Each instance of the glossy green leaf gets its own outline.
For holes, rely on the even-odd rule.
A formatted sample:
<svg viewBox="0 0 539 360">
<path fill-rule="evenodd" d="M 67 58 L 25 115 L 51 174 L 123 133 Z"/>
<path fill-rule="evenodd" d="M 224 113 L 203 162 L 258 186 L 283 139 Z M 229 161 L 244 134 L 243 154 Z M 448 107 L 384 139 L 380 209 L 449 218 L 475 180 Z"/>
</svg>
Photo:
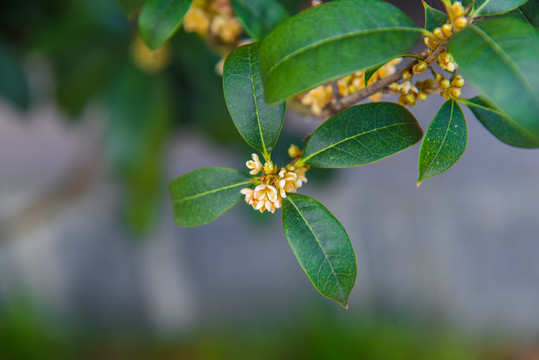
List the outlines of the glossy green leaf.
<svg viewBox="0 0 539 360">
<path fill-rule="evenodd" d="M 528 1 L 520 7 L 520 10 L 531 24 L 536 28 L 539 28 L 539 2 L 537 1 L 530 1 L 532 0 Z"/>
<path fill-rule="evenodd" d="M 507 12 L 520 6 L 528 0 L 475 0 L 475 5 L 473 14 L 474 16 L 483 15 L 492 15 L 501 14 Z"/>
<path fill-rule="evenodd" d="M 266 35 L 270 33 L 273 28 L 290 16 L 288 13 L 278 1 L 274 0 L 231 0 L 234 11 L 242 24 L 246 32 L 255 40 L 262 40 Z"/>
<path fill-rule="evenodd" d="M 25 109 L 29 106 L 29 87 L 28 82 L 22 63 L 22 59 L 17 56 L 14 51 L 7 46 L 0 43 L 0 97 L 4 97 L 20 108 Z"/>
<path fill-rule="evenodd" d="M 357 268 L 355 256 L 350 240 L 344 228 L 339 222 L 325 207 L 315 200 L 306 196 L 297 194 L 289 194 L 282 204 L 283 224 L 286 237 L 291 248 L 303 269 L 318 291 L 328 298 L 338 302 L 343 306 L 347 307 L 349 295 L 355 283 L 357 272 Z"/>
<path fill-rule="evenodd" d="M 285 108 L 284 102 L 273 105 L 269 105 L 265 102 L 264 91 L 259 68 L 259 43 L 253 43 L 238 48 L 227 57 L 224 66 L 223 77 L 224 93 L 229 112 L 236 127 L 247 143 L 267 157 L 277 142 L 283 123 Z"/>
<path fill-rule="evenodd" d="M 495 136 L 504 143 L 517 147 L 528 148 L 535 148 L 539 147 L 539 135 L 531 133 L 500 110 L 488 103 L 487 99 L 479 96 L 471 99 L 460 99 L 460 101 L 467 105 L 481 123 Z"/>
<path fill-rule="evenodd" d="M 480 92 L 485 95 L 499 108 L 523 127 L 534 134 L 539 134 L 539 68 L 539 62 L 537 57 L 539 53 L 539 34 L 527 24 L 512 18 L 507 17 L 495 19 L 489 19 L 470 26 L 453 36 L 449 44 L 449 49 L 464 75 Z"/>
<path fill-rule="evenodd" d="M 145 0 L 116 0 L 119 4 L 124 10 L 126 12 L 129 14 L 133 13 L 136 10 L 140 8 L 144 4 Z"/>
<path fill-rule="evenodd" d="M 388 3 L 376 0 L 341 0 L 311 8 L 288 19 L 275 28 L 265 39 L 261 47 L 260 64 L 267 100 L 271 103 L 277 102 L 298 94 L 321 84 L 356 71 L 377 65 L 408 51 L 414 46 L 421 35 L 421 30 L 399 9 Z"/>
<path fill-rule="evenodd" d="M 454 99 L 450 99 L 440 109 L 431 123 L 422 142 L 419 154 L 419 172 L 418 185 L 424 180 L 438 175 L 446 171 L 454 165 L 460 158 L 465 151 L 467 140 L 467 132 L 465 118 L 459 106 Z"/>
<path fill-rule="evenodd" d="M 432 32 L 435 28 L 440 27 L 444 24 L 449 20 L 447 14 L 429 6 L 424 0 L 423 4 L 425 11 L 425 29 Z"/>
<path fill-rule="evenodd" d="M 339 113 L 326 121 L 313 133 L 305 147 L 304 155 L 298 162 L 319 167 L 329 167 L 333 168 L 357 166 L 373 162 L 397 153 L 411 146 L 420 140 L 422 136 L 422 130 L 413 115 L 404 107 L 394 103 L 382 102 L 353 106 Z"/>
<path fill-rule="evenodd" d="M 188 10 L 192 1 L 190 0 L 147 0 L 140 13 L 139 20 L 139 27 L 141 36 L 148 47 L 155 50 L 161 46 L 179 29 L 184 16 Z"/>
<path fill-rule="evenodd" d="M 247 175 L 237 170 L 226 168 L 204 168 L 193 171 L 182 176 L 174 180 L 170 183 L 169 190 L 173 204 L 174 219 L 177 225 L 187 227 L 202 225 L 211 222 L 223 214 L 238 202 L 243 196 L 240 191 L 244 188 L 250 187 L 252 183 Z"/>
</svg>

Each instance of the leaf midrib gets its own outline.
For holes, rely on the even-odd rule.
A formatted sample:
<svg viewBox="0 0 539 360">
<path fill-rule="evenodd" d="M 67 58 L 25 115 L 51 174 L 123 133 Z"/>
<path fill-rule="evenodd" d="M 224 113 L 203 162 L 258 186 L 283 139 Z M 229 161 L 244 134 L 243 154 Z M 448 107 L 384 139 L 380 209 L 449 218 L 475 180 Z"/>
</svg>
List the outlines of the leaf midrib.
<svg viewBox="0 0 539 360">
<path fill-rule="evenodd" d="M 388 129 L 395 126 L 399 126 L 409 124 L 409 122 L 401 122 L 403 123 L 398 123 L 389 125 L 382 127 L 370 130 L 344 139 L 337 142 L 318 151 L 302 159 L 302 163 L 307 161 L 311 158 L 338 145 L 342 143 L 361 136 L 369 134 L 374 132 L 383 130 Z"/>
<path fill-rule="evenodd" d="M 252 90 L 254 101 L 255 111 L 259 133 L 261 141 L 262 148 L 264 153 L 264 157 L 267 158 L 268 156 L 267 148 L 266 147 L 262 129 L 257 98 L 256 89 L 254 81 L 253 65 L 252 58 L 252 54 L 251 52 L 252 46 L 248 46 L 248 56 L 250 75 L 250 81 L 252 86 Z"/>
<path fill-rule="evenodd" d="M 531 85 L 523 75 L 520 70 L 518 66 L 513 60 L 495 40 L 487 33 L 483 30 L 476 26 L 471 26 L 472 31 L 476 32 L 491 48 L 494 52 L 498 54 L 515 74 L 524 86 L 536 99 L 535 99 L 539 104 L 539 95 L 535 91 Z"/>
<path fill-rule="evenodd" d="M 423 173 L 423 175 L 427 174 L 427 173 L 439 154 L 446 141 L 447 136 L 453 120 L 453 111 L 455 103 L 454 99 L 451 102 L 451 107 L 449 121 L 441 143 L 436 154 L 431 161 Z"/>
<path fill-rule="evenodd" d="M 324 256 L 325 259 L 329 265 L 331 269 L 331 273 L 335 280 L 338 286 L 339 290 L 338 290 L 341 297 L 343 294 L 342 287 L 340 283 L 334 268 L 326 253 L 322 247 L 318 238 L 309 224 L 299 209 L 295 204 L 289 196 L 288 199 L 309 229 L 316 241 L 316 242 Z"/>
<path fill-rule="evenodd" d="M 204 196 L 231 188 L 236 187 L 240 185 L 243 185 L 251 183 L 251 179 L 246 181 L 229 185 L 215 189 L 209 190 L 204 192 L 178 199 L 172 201 L 175 203 L 175 204 L 194 199 L 200 197 Z"/>
<path fill-rule="evenodd" d="M 405 27 L 394 27 L 390 28 L 381 28 L 365 30 L 362 30 L 345 34 L 327 38 L 310 44 L 304 47 L 298 49 L 288 54 L 282 58 L 267 70 L 265 78 L 266 80 L 272 72 L 284 62 L 289 60 L 289 59 L 308 51 L 319 46 L 335 41 L 351 37 L 357 36 L 364 35 L 377 32 L 398 31 L 414 31 L 421 32 L 421 29 L 417 28 Z"/>
</svg>

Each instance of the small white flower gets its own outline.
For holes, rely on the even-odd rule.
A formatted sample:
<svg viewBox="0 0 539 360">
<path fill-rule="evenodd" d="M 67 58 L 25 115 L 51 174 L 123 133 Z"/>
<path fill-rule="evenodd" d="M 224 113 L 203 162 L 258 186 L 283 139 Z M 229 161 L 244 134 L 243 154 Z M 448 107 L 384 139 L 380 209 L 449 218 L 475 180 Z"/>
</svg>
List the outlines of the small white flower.
<svg viewBox="0 0 539 360">
<path fill-rule="evenodd" d="M 257 154 L 253 153 L 252 156 L 252 160 L 250 160 L 246 162 L 246 166 L 252 171 L 248 172 L 252 175 L 255 175 L 263 169 L 263 164 L 261 163 Z"/>
<path fill-rule="evenodd" d="M 250 188 L 245 188 L 241 190 L 241 192 L 244 196 L 245 194 L 245 199 L 246 203 L 250 205 L 253 203 L 254 197 L 254 190 Z"/>
</svg>

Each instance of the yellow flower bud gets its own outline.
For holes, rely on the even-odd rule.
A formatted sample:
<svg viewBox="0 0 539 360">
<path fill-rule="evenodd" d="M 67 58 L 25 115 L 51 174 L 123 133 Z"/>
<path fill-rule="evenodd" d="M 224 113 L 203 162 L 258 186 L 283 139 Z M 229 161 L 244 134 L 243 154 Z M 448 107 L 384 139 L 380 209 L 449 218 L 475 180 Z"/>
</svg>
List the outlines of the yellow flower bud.
<svg viewBox="0 0 539 360">
<path fill-rule="evenodd" d="M 411 106 L 413 106 L 417 104 L 417 99 L 415 94 L 413 93 L 408 93 L 406 96 L 406 102 Z"/>
<path fill-rule="evenodd" d="M 444 24 L 443 26 L 442 24 L 441 30 L 445 37 L 449 38 L 452 34 L 452 26 L 449 24 Z"/>
<path fill-rule="evenodd" d="M 437 27 L 439 28 L 434 29 L 433 32 L 434 36 L 439 39 L 442 40 L 446 40 L 447 38 L 443 33 L 441 29 L 441 28 Z"/>
<path fill-rule="evenodd" d="M 442 97 L 443 95 L 444 99 L 449 100 L 451 98 L 451 94 L 449 90 L 444 91 L 442 93 Z"/>
<path fill-rule="evenodd" d="M 450 10 L 450 14 L 449 14 L 451 19 L 455 19 L 464 15 L 465 13 L 465 11 L 461 3 L 462 2 L 455 1 L 451 6 Z"/>
<path fill-rule="evenodd" d="M 293 144 L 289 147 L 288 152 L 289 156 L 292 158 L 296 158 L 302 156 L 303 152 L 295 145 Z"/>
<path fill-rule="evenodd" d="M 422 100 L 420 101 L 424 101 L 428 98 L 429 94 L 427 92 L 423 91 L 419 91 L 418 96 L 417 94 L 418 99 Z"/>
<path fill-rule="evenodd" d="M 468 20 L 465 16 L 461 16 L 456 19 L 455 19 L 454 23 L 456 27 L 456 28 L 461 29 L 465 28 L 468 24 Z"/>
<path fill-rule="evenodd" d="M 419 74 L 427 70 L 427 63 L 424 61 L 420 61 L 412 67 L 414 68 L 412 69 L 414 74 Z"/>
<path fill-rule="evenodd" d="M 439 84 L 440 89 L 445 90 L 450 88 L 451 86 L 450 81 L 448 79 L 444 79 L 440 81 Z"/>
<path fill-rule="evenodd" d="M 268 161 L 264 164 L 263 171 L 266 175 L 270 175 L 278 173 L 276 168 L 271 161 Z"/>
<path fill-rule="evenodd" d="M 453 87 L 450 89 L 452 96 L 457 97 L 459 97 L 461 94 L 461 89 L 456 87 Z"/>
<path fill-rule="evenodd" d="M 398 100 L 398 104 L 402 105 L 406 105 L 407 103 L 406 99 L 406 95 L 401 95 Z"/>
<path fill-rule="evenodd" d="M 436 74 L 435 79 L 438 84 L 444 79 L 444 76 L 441 74 Z"/>
<path fill-rule="evenodd" d="M 406 79 L 410 79 L 412 76 L 412 75 L 409 70 L 407 70 L 403 72 L 402 78 Z"/>
<path fill-rule="evenodd" d="M 454 87 L 461 88 L 464 84 L 465 82 L 462 76 L 460 75 L 456 75 L 451 81 L 451 85 Z"/>
</svg>

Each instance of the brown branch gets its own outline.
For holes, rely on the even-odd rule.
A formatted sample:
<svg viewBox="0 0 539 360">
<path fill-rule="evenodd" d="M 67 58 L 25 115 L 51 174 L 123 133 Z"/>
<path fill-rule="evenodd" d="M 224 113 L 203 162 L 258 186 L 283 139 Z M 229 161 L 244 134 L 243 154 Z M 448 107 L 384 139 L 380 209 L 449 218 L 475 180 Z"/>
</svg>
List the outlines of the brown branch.
<svg viewBox="0 0 539 360">
<path fill-rule="evenodd" d="M 406 71 L 411 71 L 414 65 L 420 61 L 416 59 L 406 66 L 398 70 L 393 74 L 381 79 L 374 83 L 350 95 L 343 97 L 339 100 L 331 103 L 329 109 L 322 114 L 325 117 L 329 117 L 376 93 L 383 91 L 391 84 L 400 80 Z M 446 49 L 447 42 L 443 41 L 434 51 L 432 51 L 424 61 L 430 66 L 433 63 L 437 61 L 438 55 Z"/>
</svg>

